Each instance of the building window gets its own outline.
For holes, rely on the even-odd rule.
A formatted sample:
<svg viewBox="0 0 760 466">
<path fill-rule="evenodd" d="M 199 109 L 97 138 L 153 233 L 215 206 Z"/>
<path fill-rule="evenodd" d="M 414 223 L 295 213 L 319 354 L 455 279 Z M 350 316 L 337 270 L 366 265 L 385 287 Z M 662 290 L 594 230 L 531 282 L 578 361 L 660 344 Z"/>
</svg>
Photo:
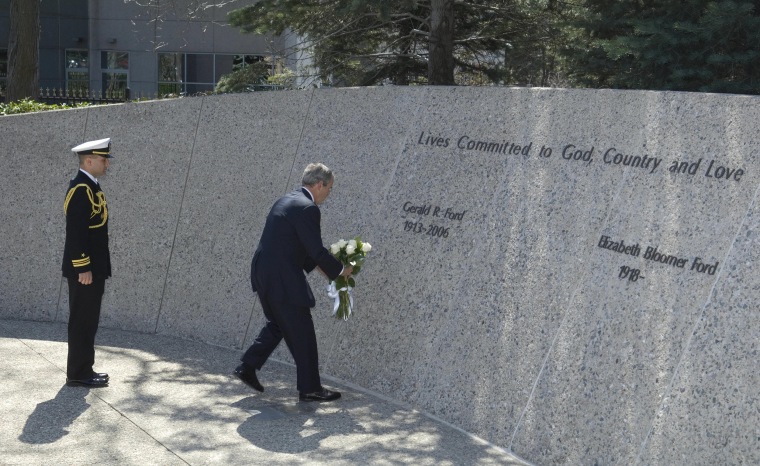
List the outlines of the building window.
<svg viewBox="0 0 760 466">
<path fill-rule="evenodd" d="M 103 51 L 101 55 L 102 91 L 104 96 L 108 98 L 114 98 L 123 96 L 128 86 L 129 81 L 128 77 L 129 63 L 129 56 L 128 52 Z"/>
<path fill-rule="evenodd" d="M 0 96 L 4 96 L 6 87 L 8 58 L 7 55 L 7 49 L 0 49 Z"/>
<path fill-rule="evenodd" d="M 89 56 L 87 50 L 76 50 L 72 49 L 65 51 L 66 61 L 66 90 L 69 95 L 87 95 L 89 90 Z"/>
<path fill-rule="evenodd" d="M 194 94 L 213 91 L 217 83 L 222 76 L 231 72 L 242 66 L 263 60 L 265 57 L 254 55 L 210 54 L 160 53 L 158 58 L 159 62 L 158 69 L 158 92 L 160 97 L 173 94 Z"/>
<path fill-rule="evenodd" d="M 208 91 L 213 91 L 214 87 L 214 58 L 213 54 L 186 54 L 185 61 L 185 83 L 186 87 L 185 92 L 190 95 Z"/>
<path fill-rule="evenodd" d="M 159 53 L 158 56 L 159 63 L 158 68 L 158 94 L 162 97 L 169 95 L 178 95 L 184 92 L 182 84 L 184 73 L 184 54 L 180 53 Z"/>
</svg>

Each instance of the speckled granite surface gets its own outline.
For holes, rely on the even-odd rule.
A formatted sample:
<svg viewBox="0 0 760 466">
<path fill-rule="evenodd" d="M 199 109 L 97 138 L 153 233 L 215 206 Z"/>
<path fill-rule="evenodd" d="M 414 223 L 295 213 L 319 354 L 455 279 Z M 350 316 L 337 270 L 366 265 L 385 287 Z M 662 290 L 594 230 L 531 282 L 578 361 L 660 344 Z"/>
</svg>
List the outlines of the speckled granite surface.
<svg viewBox="0 0 760 466">
<path fill-rule="evenodd" d="M 321 160 L 336 171 L 335 189 L 322 210 L 324 242 L 360 235 L 375 246 L 354 292 L 356 315 L 346 323 L 332 320 L 321 274 L 309 276 L 318 299 L 314 313 L 323 372 L 407 402 L 538 464 L 671 464 L 758 463 L 758 324 L 753 314 L 759 288 L 754 277 L 760 154 L 756 123 L 760 118 L 760 98 L 709 94 L 546 89 L 385 87 L 228 95 L 0 118 L 0 133 L 8 156 L 0 162 L 10 179 L 4 186 L 2 263 L 0 316 L 65 322 L 67 315 L 66 289 L 58 278 L 63 220 L 60 208 L 67 180 L 76 167 L 68 148 L 86 139 L 114 137 L 114 162 L 104 184 L 111 212 L 114 277 L 107 285 L 102 326 L 174 335 L 242 350 L 253 340 L 263 319 L 248 282 L 249 262 L 270 204 L 298 184 L 305 163 Z M 284 344 L 274 356 L 289 361 Z M 14 163 L 11 153 L 24 157 L 24 164 Z"/>
</svg>

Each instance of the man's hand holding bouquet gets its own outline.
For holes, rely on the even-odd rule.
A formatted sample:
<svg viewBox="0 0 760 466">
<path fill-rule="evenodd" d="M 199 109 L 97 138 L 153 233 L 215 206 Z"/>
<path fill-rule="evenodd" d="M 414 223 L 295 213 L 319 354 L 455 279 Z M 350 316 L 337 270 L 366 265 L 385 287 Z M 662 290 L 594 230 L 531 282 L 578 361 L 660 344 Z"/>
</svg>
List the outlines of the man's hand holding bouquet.
<svg viewBox="0 0 760 466">
<path fill-rule="evenodd" d="M 347 320 L 349 316 L 353 313 L 354 305 L 351 291 L 355 286 L 355 281 L 353 277 L 359 273 L 363 264 L 367 254 L 373 248 L 369 243 L 361 241 L 360 237 L 347 241 L 342 239 L 330 246 L 330 252 L 346 267 L 353 267 L 351 275 L 345 276 L 340 276 L 328 286 L 328 296 L 334 299 L 333 314 L 337 319 Z"/>
</svg>

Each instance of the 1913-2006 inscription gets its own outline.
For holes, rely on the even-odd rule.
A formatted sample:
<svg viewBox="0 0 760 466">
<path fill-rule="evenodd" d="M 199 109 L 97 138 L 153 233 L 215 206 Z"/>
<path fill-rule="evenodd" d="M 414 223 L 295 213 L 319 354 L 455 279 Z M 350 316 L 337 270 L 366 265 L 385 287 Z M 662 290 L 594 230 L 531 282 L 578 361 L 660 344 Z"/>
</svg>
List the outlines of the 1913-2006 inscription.
<svg viewBox="0 0 760 466">
<path fill-rule="evenodd" d="M 407 200 L 402 206 L 402 210 L 409 214 L 415 214 L 419 216 L 429 216 L 435 219 L 432 223 L 427 223 L 417 220 L 405 220 L 403 224 L 404 231 L 410 233 L 427 235 L 432 237 L 445 238 L 449 238 L 451 222 L 462 222 L 468 210 L 460 210 L 450 207 L 446 208 L 425 203 L 417 204 Z"/>
</svg>

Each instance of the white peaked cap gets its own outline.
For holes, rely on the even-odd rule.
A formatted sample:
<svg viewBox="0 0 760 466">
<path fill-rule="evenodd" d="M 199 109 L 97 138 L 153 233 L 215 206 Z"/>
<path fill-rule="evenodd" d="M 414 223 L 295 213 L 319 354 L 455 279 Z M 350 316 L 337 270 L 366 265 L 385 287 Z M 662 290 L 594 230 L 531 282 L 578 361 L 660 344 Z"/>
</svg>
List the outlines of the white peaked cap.
<svg viewBox="0 0 760 466">
<path fill-rule="evenodd" d="M 80 155 L 84 155 L 93 154 L 106 156 L 110 158 L 110 137 L 102 139 L 86 142 L 76 146 L 70 150 Z"/>
</svg>

